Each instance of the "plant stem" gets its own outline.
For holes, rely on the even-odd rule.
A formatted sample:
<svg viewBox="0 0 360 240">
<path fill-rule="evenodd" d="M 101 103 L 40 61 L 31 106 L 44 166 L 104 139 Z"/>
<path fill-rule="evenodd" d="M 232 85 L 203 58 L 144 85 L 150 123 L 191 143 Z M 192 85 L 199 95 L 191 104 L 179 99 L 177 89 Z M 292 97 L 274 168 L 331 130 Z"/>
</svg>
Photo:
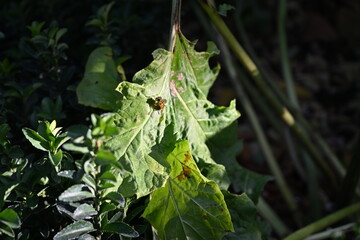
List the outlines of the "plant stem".
<svg viewBox="0 0 360 240">
<path fill-rule="evenodd" d="M 285 238 L 284 240 L 301 240 L 308 236 L 325 228 L 339 221 L 348 216 L 360 211 L 360 203 L 356 203 L 340 210 L 321 219 L 293 233 Z"/>
<path fill-rule="evenodd" d="M 219 36 L 219 44 L 228 74 L 236 89 L 237 96 L 239 97 L 257 137 L 263 153 L 265 157 L 278 186 L 284 198 L 290 209 L 294 214 L 297 223 L 301 222 L 301 217 L 298 211 L 297 205 L 295 199 L 288 186 L 277 162 L 272 152 L 270 145 L 267 140 L 264 132 L 262 129 L 258 119 L 250 101 L 246 93 L 238 80 L 239 77 L 231 57 L 230 52 L 228 48 L 223 39 Z M 243 78 L 247 76 L 242 76 L 239 78 Z"/>
<path fill-rule="evenodd" d="M 173 52 L 175 44 L 176 40 L 175 42 L 176 35 L 180 32 L 180 26 L 181 8 L 181 0 L 172 0 L 172 6 L 171 21 L 170 36 L 169 47 L 169 51 Z"/>
<path fill-rule="evenodd" d="M 287 8 L 286 0 L 280 0 L 279 4 L 278 15 L 278 33 L 280 54 L 282 70 L 286 85 L 287 92 L 290 102 L 293 106 L 294 108 L 299 109 L 299 105 L 296 93 L 293 79 L 289 62 L 286 33 L 286 6 Z"/>
<path fill-rule="evenodd" d="M 245 46 L 251 57 L 259 68 L 261 73 L 263 74 L 266 81 L 269 85 L 275 94 L 280 98 L 281 102 L 291 110 L 295 115 L 299 122 L 299 124 L 305 133 L 312 139 L 313 143 L 317 146 L 316 148 L 321 150 L 325 156 L 329 159 L 331 164 L 332 164 L 333 168 L 337 172 L 340 177 L 345 177 L 345 169 L 335 154 L 331 150 L 327 144 L 318 133 L 314 131 L 306 119 L 302 115 L 299 110 L 294 108 L 289 102 L 283 93 L 273 81 L 266 69 L 261 67 L 260 61 L 251 45 L 244 27 L 239 19 L 240 13 L 235 14 L 235 22 L 241 38 L 243 41 Z M 239 5 L 236 9 L 240 9 Z"/>
<path fill-rule="evenodd" d="M 334 186 L 338 186 L 337 180 L 331 169 L 324 160 L 306 134 L 296 121 L 294 117 L 284 105 L 280 103 L 276 97 L 269 91 L 258 69 L 254 63 L 245 51 L 224 22 L 217 13 L 206 5 L 199 1 L 200 4 L 204 10 L 208 15 L 221 34 L 227 42 L 227 43 L 232 50 L 235 55 L 240 61 L 245 68 L 251 76 L 261 92 L 273 108 L 273 109 L 282 120 L 288 125 L 290 129 L 298 138 L 301 142 L 306 148 L 311 156 L 315 159 L 325 173 L 327 175 Z"/>
</svg>

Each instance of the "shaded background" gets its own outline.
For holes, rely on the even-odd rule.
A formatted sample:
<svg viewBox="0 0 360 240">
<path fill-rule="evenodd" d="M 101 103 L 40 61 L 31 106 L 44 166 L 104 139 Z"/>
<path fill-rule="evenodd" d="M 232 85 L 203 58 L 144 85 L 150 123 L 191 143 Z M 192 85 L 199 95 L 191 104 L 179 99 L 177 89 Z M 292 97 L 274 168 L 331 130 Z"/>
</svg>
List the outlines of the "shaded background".
<svg viewBox="0 0 360 240">
<path fill-rule="evenodd" d="M 116 1 L 110 13 L 111 27 L 102 32 L 90 26 L 85 26 L 91 17 L 96 15 L 98 9 L 110 1 L 67 1 L 59 0 L 37 1 L 28 0 L 12 1 L 0 0 L 0 58 L 2 70 L 0 95 L 1 123 L 8 122 L 13 130 L 13 142 L 22 145 L 27 143 L 21 142 L 21 128 L 25 126 L 37 126 L 37 120 L 47 120 L 51 117 L 60 121 L 59 125 L 66 126 L 86 122 L 90 113 L 100 111 L 78 105 L 74 89 L 82 78 L 86 61 L 91 51 L 99 45 L 100 39 L 110 34 L 109 43 L 114 49 L 115 57 L 126 56 L 131 57 L 123 63 L 127 79 L 131 79 L 134 73 L 148 65 L 152 60 L 151 52 L 159 47 L 167 48 L 171 9 L 170 1 L 163 0 L 154 0 L 148 1 L 132 0 Z M 288 2 L 286 28 L 289 58 L 302 113 L 327 143 L 343 164 L 347 166 L 353 154 L 359 129 L 360 97 L 360 21 L 360 1 L 352 0 L 324 1 L 301 0 Z M 266 70 L 276 85 L 285 92 L 280 62 L 277 20 L 278 1 L 272 0 L 262 1 L 245 0 L 241 1 L 220 1 L 237 7 L 237 10 L 230 10 L 224 18 L 240 41 L 245 37 L 237 29 L 234 15 L 239 15 L 248 36 L 249 42 L 259 58 L 262 68 Z M 300 177 L 290 159 L 289 152 L 284 137 L 276 132 L 262 112 L 255 107 L 258 116 L 277 160 L 300 208 L 304 211 L 306 223 L 316 220 L 321 216 L 337 209 L 336 202 L 338 192 L 334 191 L 331 185 L 321 187 L 326 192 L 318 213 L 314 214 L 308 182 Z M 68 58 L 60 61 L 59 66 L 68 75 L 66 82 L 54 84 L 46 78 L 41 80 L 39 73 L 49 70 L 45 62 L 35 65 L 23 42 L 30 37 L 30 32 L 27 28 L 33 21 L 46 22 L 46 27 L 52 23 L 68 30 L 61 40 L 70 46 L 65 52 Z M 242 165 L 259 173 L 271 175 L 256 137 L 239 100 L 238 107 L 242 115 L 239 121 L 239 138 L 243 140 L 243 150 L 238 159 Z M 193 7 L 188 1 L 184 1 L 182 15 L 182 30 L 189 40 L 199 39 L 197 50 L 205 50 L 207 40 L 215 40 L 209 35 Z M 210 94 L 210 100 L 219 105 L 226 105 L 237 95 L 224 67 Z M 289 219 L 289 227 L 296 228 L 292 214 L 286 207 L 276 184 L 273 180 L 267 184 L 262 196 L 284 220 Z M 12 87 L 8 80 L 17 82 L 19 88 L 25 88 L 36 82 L 45 84 L 26 100 L 17 98 L 8 93 Z M 55 101 L 58 96 L 62 96 L 62 106 L 58 112 L 46 114 L 40 104 L 45 97 Z M 14 66 L 8 76 L 4 72 L 5 58 Z M 211 60 L 211 64 L 223 61 L 219 56 Z"/>
</svg>

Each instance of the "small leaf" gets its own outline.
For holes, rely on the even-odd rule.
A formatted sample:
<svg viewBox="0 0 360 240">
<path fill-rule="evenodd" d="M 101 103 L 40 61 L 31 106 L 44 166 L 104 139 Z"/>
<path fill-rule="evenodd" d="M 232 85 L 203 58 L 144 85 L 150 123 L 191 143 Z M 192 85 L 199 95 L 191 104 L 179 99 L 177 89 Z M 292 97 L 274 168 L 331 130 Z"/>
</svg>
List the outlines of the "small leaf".
<svg viewBox="0 0 360 240">
<path fill-rule="evenodd" d="M 118 163 L 116 158 L 113 153 L 105 151 L 98 151 L 95 157 L 95 162 L 100 165 L 107 165 L 112 164 L 116 166 L 119 166 L 119 163 Z"/>
<path fill-rule="evenodd" d="M 68 202 L 74 202 L 89 198 L 95 197 L 93 193 L 89 191 L 87 190 L 89 190 L 87 186 L 83 184 L 79 184 L 72 186 L 66 190 L 59 196 L 59 200 L 61 201 Z"/>
<path fill-rule="evenodd" d="M 85 203 L 83 204 L 82 204 L 78 207 L 76 209 L 73 214 L 73 218 L 76 220 L 89 219 L 93 216 L 97 214 L 97 211 L 90 205 Z"/>
<path fill-rule="evenodd" d="M 82 235 L 90 232 L 95 231 L 93 224 L 87 221 L 81 220 L 69 225 L 56 234 L 53 239 L 56 240 L 69 240 L 77 238 Z"/>
<path fill-rule="evenodd" d="M 12 209 L 6 209 L 0 212 L 0 222 L 4 223 L 5 224 L 11 228 L 19 228 L 21 224 L 20 218 L 19 217 L 17 213 Z"/>
<path fill-rule="evenodd" d="M 109 171 L 107 171 L 103 173 L 98 179 L 100 180 L 104 180 L 108 181 L 115 182 L 117 181 L 115 176 L 114 175 L 114 174 Z"/>
<path fill-rule="evenodd" d="M 46 139 L 41 136 L 35 131 L 31 129 L 27 128 L 23 128 L 22 131 L 25 136 L 35 148 L 39 149 L 43 151 L 50 151 L 50 147 Z"/>
<path fill-rule="evenodd" d="M 127 224 L 123 222 L 121 222 L 117 221 L 119 222 L 113 222 L 106 225 L 101 229 L 105 232 L 115 233 L 120 234 L 120 235 L 125 237 L 134 238 L 139 237 L 139 233 L 130 226 Z"/>
<path fill-rule="evenodd" d="M 58 176 L 68 178 L 74 180 L 76 176 L 76 171 L 74 170 L 65 170 L 58 172 L 57 176 L 58 174 Z"/>
<path fill-rule="evenodd" d="M 105 196 L 105 198 L 110 200 L 116 203 L 117 204 L 118 204 L 122 207 L 126 206 L 125 205 L 125 199 L 120 193 L 116 192 L 111 192 Z"/>
<path fill-rule="evenodd" d="M 48 157 L 49 155 L 49 159 L 53 165 L 53 166 L 58 167 L 60 164 L 63 157 L 62 151 L 60 150 L 55 154 L 54 154 L 50 152 L 49 151 Z"/>
</svg>

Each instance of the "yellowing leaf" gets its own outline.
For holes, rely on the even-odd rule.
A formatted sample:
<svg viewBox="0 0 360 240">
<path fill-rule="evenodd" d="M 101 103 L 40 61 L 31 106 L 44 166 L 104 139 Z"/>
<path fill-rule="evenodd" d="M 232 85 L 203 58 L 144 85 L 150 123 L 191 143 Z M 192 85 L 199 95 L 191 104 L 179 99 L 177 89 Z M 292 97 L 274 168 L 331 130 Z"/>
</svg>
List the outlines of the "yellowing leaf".
<svg viewBox="0 0 360 240">
<path fill-rule="evenodd" d="M 219 68 L 211 69 L 208 63 L 209 58 L 217 52 L 213 44 L 208 52 L 195 52 L 193 43 L 189 42 L 180 32 L 176 37 L 175 47 L 172 53 L 163 49 L 156 49 L 153 54 L 154 60 L 149 66 L 139 72 L 134 76 L 133 83 L 127 82 L 120 83 L 117 89 L 121 97 L 116 118 L 116 123 L 120 132 L 107 142 L 106 146 L 115 152 L 123 168 L 124 181 L 120 189 L 121 193 L 125 196 L 136 194 L 140 196 L 145 195 L 159 187 L 163 186 L 168 176 L 168 165 L 165 159 L 167 155 L 172 149 L 175 142 L 184 139 L 189 140 L 192 153 L 201 171 L 206 172 L 206 176 L 215 181 L 223 188 L 227 188 L 229 183 L 224 166 L 217 164 L 212 157 L 206 141 L 220 133 L 225 128 L 231 125 L 240 115 L 235 108 L 235 101 L 231 102 L 230 107 L 218 107 L 207 100 L 207 94 L 218 73 Z"/>
<path fill-rule="evenodd" d="M 171 171 L 170 176 L 165 186 L 157 190 L 153 193 L 150 201 L 143 215 L 152 225 L 156 229 L 160 239 L 165 239 L 169 240 L 174 239 L 221 239 L 226 233 L 234 231 L 230 215 L 225 202 L 224 197 L 216 183 L 209 180 L 201 174 L 194 161 L 191 155 L 188 141 L 182 141 L 176 144 L 175 148 L 169 155 L 167 160 L 171 167 Z"/>
</svg>

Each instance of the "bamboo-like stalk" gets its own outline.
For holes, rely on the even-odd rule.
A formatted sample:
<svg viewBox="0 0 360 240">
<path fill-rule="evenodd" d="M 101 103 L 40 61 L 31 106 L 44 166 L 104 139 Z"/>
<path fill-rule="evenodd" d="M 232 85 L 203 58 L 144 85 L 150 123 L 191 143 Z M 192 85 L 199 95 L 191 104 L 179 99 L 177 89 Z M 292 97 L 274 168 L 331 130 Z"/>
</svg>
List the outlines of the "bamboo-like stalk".
<svg viewBox="0 0 360 240">
<path fill-rule="evenodd" d="M 288 186 L 277 162 L 274 156 L 270 146 L 262 129 L 258 119 L 250 101 L 246 93 L 238 80 L 239 78 L 235 67 L 229 50 L 223 39 L 220 37 L 218 40 L 219 44 L 222 54 L 224 64 L 229 75 L 230 79 L 235 87 L 237 95 L 244 108 L 252 126 L 255 132 L 263 153 L 272 172 L 275 178 L 277 184 L 283 196 L 291 211 L 294 213 L 296 222 L 299 223 L 301 222 L 301 215 L 299 211 L 294 197 Z"/>
<path fill-rule="evenodd" d="M 235 15 L 235 22 L 237 26 L 240 36 L 244 43 L 244 45 L 257 66 L 260 67 L 260 72 L 263 74 L 266 81 L 269 85 L 275 94 L 280 98 L 281 102 L 293 112 L 298 120 L 299 124 L 303 130 L 304 133 L 308 134 L 308 138 L 311 138 L 313 142 L 322 153 L 329 159 L 331 164 L 340 177 L 345 177 L 345 169 L 335 154 L 331 150 L 327 144 L 318 133 L 314 131 L 306 119 L 302 115 L 299 110 L 290 105 L 288 100 L 271 78 L 269 74 L 267 73 L 266 69 L 262 68 L 259 60 L 254 50 L 251 45 L 246 32 L 239 18 L 239 15 Z"/>
<path fill-rule="evenodd" d="M 279 2 L 278 17 L 278 33 L 279 45 L 281 64 L 283 76 L 286 84 L 287 95 L 288 95 L 290 102 L 293 106 L 294 108 L 299 109 L 299 105 L 297 95 L 295 90 L 295 86 L 289 62 L 286 32 L 286 6 L 287 8 L 286 0 L 280 0 Z"/>
<path fill-rule="evenodd" d="M 321 219 L 311 224 L 310 224 L 303 228 L 291 234 L 282 240 L 302 240 L 312 234 L 322 230 L 323 229 L 355 213 L 360 211 L 360 203 L 356 203 L 340 210 Z"/>
<path fill-rule="evenodd" d="M 299 124 L 295 120 L 294 115 L 282 104 L 278 100 L 268 89 L 258 69 L 254 63 L 236 39 L 232 33 L 224 22 L 216 12 L 200 1 L 199 2 L 200 4 L 226 41 L 229 46 L 232 50 L 235 55 L 240 61 L 245 68 L 251 76 L 261 92 L 265 96 L 267 100 L 271 105 L 274 111 L 280 116 L 284 123 L 288 125 L 290 129 L 297 137 L 304 146 L 305 146 L 309 153 L 316 161 L 321 167 L 324 172 L 328 177 L 334 186 L 337 187 L 338 183 L 335 176 L 330 168 L 316 149 Z"/>
</svg>

